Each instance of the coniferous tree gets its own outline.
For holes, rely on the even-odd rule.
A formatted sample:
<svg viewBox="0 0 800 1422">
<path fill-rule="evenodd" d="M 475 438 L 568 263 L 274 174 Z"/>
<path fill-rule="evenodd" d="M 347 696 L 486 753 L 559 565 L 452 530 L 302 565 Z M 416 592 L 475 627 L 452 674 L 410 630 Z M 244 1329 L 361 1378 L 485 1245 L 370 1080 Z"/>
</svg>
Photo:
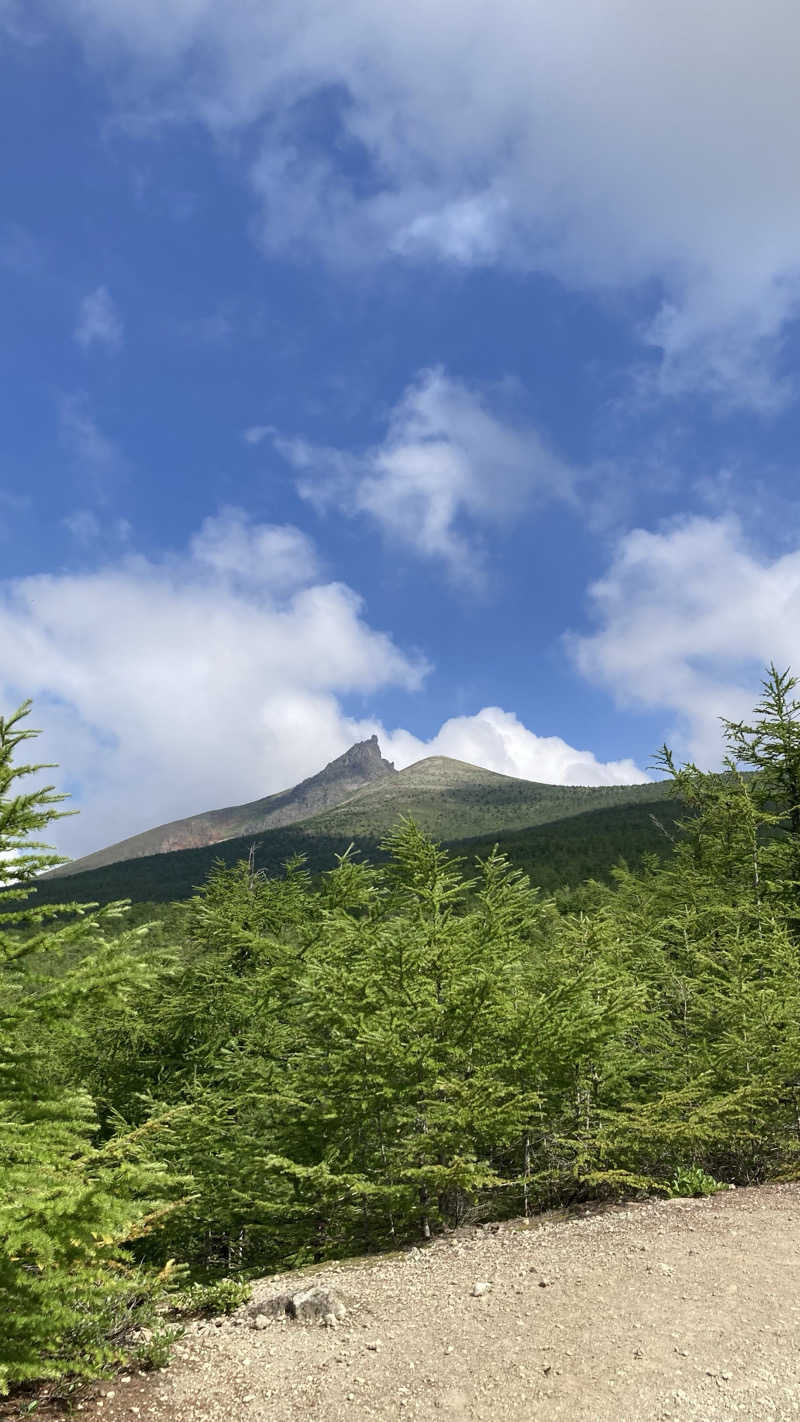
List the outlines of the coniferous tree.
<svg viewBox="0 0 800 1422">
<path fill-rule="evenodd" d="M 20 790 L 19 783 L 49 767 L 15 762 L 19 747 L 37 733 L 24 726 L 31 704 L 26 703 L 0 723 L 0 1195 L 0 1392 L 27 1380 L 95 1371 L 120 1353 L 120 1340 L 138 1297 L 153 1289 L 126 1261 L 119 1247 L 159 1206 L 157 1171 L 140 1163 L 136 1144 L 122 1140 L 96 1147 L 94 1104 L 86 1091 L 66 1074 L 60 1048 L 78 1004 L 100 1012 L 111 997 L 131 992 L 136 983 L 126 946 L 102 931 L 120 913 L 117 906 L 96 914 L 76 904 L 63 908 L 59 925 L 52 907 L 43 908 L 30 899 L 35 874 L 61 860 L 31 836 L 58 818 L 61 797 L 50 787 Z"/>
<path fill-rule="evenodd" d="M 628 1141 L 623 1154 L 654 1159 L 655 1173 L 667 1173 L 681 1162 L 699 1164 L 731 1179 L 756 1180 L 780 1168 L 791 1172 L 800 1154 L 797 1063 L 800 1059 L 800 993 L 796 968 L 796 851 L 791 828 L 798 745 L 800 705 L 789 698 L 794 680 L 770 667 L 753 725 L 723 721 L 728 752 L 722 772 L 704 772 L 692 763 L 678 768 L 666 748 L 659 759 L 688 810 L 672 857 L 661 865 L 651 861 L 640 874 L 620 873 L 604 913 L 620 936 L 631 971 L 646 985 L 648 1010 L 641 1023 L 642 1057 L 649 1064 L 637 1101 L 634 1095 L 619 1138 Z"/>
<path fill-rule="evenodd" d="M 70 1057 L 72 1075 L 90 1086 L 110 1138 L 119 1119 L 136 1126 L 174 1111 L 168 1136 L 153 1138 L 152 1155 L 193 1178 L 192 1199 L 141 1250 L 154 1260 L 173 1252 L 204 1273 L 275 1268 L 413 1238 L 467 1217 L 637 1190 L 666 1189 L 687 1169 L 739 1182 L 795 1171 L 800 1153 L 800 980 L 796 971 L 791 769 L 797 712 L 785 677 L 747 727 L 727 725 L 729 757 L 720 773 L 661 759 L 683 805 L 670 857 L 616 872 L 613 889 L 594 883 L 547 901 L 495 850 L 466 868 L 407 820 L 387 837 L 375 868 L 348 851 L 320 882 L 295 861 L 280 878 L 268 879 L 250 863 L 218 867 L 179 916 L 181 941 L 148 959 L 148 977 L 132 1003 L 118 1003 L 91 1025 L 84 1014 Z"/>
</svg>

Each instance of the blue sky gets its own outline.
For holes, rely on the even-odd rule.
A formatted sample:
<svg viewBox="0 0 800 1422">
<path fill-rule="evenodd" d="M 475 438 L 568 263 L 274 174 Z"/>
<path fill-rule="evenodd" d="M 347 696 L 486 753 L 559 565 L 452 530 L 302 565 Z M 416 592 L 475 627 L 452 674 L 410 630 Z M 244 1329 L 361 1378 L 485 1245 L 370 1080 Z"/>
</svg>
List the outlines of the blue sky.
<svg viewBox="0 0 800 1422">
<path fill-rule="evenodd" d="M 76 854 L 169 818 L 271 792 L 300 779 L 374 729 L 398 766 L 440 752 L 534 779 L 580 784 L 640 779 L 661 741 L 712 765 L 720 755 L 717 715 L 746 713 L 767 660 L 800 667 L 800 545 L 797 490 L 800 233 L 798 62 L 800 20 L 785 0 L 635 8 L 622 0 L 500 0 L 493 6 L 437 0 L 417 9 L 359 0 L 227 0 L 0 0 L 0 105 L 6 141 L 0 214 L 0 289 L 5 317 L 0 390 L 5 445 L 0 483 L 0 708 L 32 695 L 43 749 L 83 813 L 63 823 L 58 844 Z"/>
</svg>

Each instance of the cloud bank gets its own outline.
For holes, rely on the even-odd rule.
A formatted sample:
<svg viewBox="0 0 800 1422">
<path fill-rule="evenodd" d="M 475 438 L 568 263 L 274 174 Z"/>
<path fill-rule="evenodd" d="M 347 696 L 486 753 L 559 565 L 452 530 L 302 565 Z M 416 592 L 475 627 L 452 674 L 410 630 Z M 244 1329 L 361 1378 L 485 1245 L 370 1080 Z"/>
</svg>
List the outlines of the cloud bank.
<svg viewBox="0 0 800 1422">
<path fill-rule="evenodd" d="M 498 264 L 545 272 L 577 287 L 661 292 L 640 334 L 660 355 L 659 387 L 666 393 L 698 388 L 769 411 L 789 395 L 780 378 L 781 339 L 800 299 L 800 189 L 796 181 L 800 110 L 796 100 L 800 13 L 791 0 L 709 0 L 702 6 L 683 0 L 656 7 L 611 0 L 502 0 L 489 8 L 477 0 L 432 0 L 422 8 L 343 0 L 333 8 L 319 0 L 228 0 L 45 0 L 45 10 L 80 35 L 89 59 L 106 73 L 121 118 L 148 118 L 140 133 L 160 122 L 198 121 L 228 142 L 259 201 L 258 239 L 268 251 L 302 250 L 361 265 L 374 256 L 442 261 L 462 266 Z"/>
<path fill-rule="evenodd" d="M 496 707 L 486 707 L 473 716 L 464 716 L 448 719 L 430 741 L 422 741 L 402 730 L 383 736 L 384 752 L 400 769 L 428 755 L 446 756 L 478 765 L 500 773 L 550 784 L 567 785 L 639 784 L 649 777 L 630 759 L 600 763 L 592 752 L 573 748 L 558 736 L 540 737 L 523 725 L 515 714 Z"/>
<path fill-rule="evenodd" d="M 428 743 L 401 729 L 387 733 L 377 718 L 348 716 L 343 704 L 349 696 L 369 698 L 393 686 L 413 691 L 423 684 L 427 664 L 368 623 L 360 597 L 346 585 L 321 579 L 314 545 L 297 528 L 253 523 L 240 510 L 228 509 L 205 522 L 184 552 L 158 561 L 134 555 L 89 571 L 32 576 L 0 583 L 0 706 L 9 710 L 27 695 L 35 699 L 34 723 L 44 728 L 37 749 L 42 759 L 59 763 L 58 784 L 71 790 L 82 813 L 57 825 L 54 838 L 62 850 L 76 856 L 156 824 L 216 806 L 246 801 L 284 788 L 315 772 L 357 740 L 377 732 L 386 751 L 402 766 L 428 754 L 447 754 L 514 775 L 563 783 L 603 784 L 644 778 L 629 761 L 603 765 L 589 752 L 574 750 L 557 738 L 539 738 L 499 707 L 451 720 Z"/>
<path fill-rule="evenodd" d="M 154 824 L 212 806 L 249 799 L 283 788 L 315 770 L 369 729 L 343 715 L 339 697 L 356 693 L 368 695 L 388 686 L 418 687 L 425 667 L 366 622 L 359 596 L 343 584 L 318 579 L 313 548 L 297 529 L 253 524 L 234 510 L 207 521 L 185 553 L 159 562 L 135 556 L 94 571 L 29 577 L 0 585 L 1 702 L 8 707 L 30 694 L 34 697 L 42 758 L 60 763 L 85 813 L 62 824 L 57 840 L 75 855 Z"/>
</svg>

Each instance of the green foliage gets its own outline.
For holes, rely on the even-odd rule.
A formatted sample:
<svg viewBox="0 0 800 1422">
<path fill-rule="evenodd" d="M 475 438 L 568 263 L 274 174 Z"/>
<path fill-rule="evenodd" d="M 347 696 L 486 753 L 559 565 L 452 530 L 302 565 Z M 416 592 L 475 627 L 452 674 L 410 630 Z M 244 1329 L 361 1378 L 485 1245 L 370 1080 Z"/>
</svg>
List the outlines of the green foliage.
<svg viewBox="0 0 800 1422">
<path fill-rule="evenodd" d="M 699 1167 L 691 1165 L 678 1167 L 675 1172 L 669 1184 L 669 1194 L 672 1198 L 683 1197 L 706 1197 L 727 1189 L 725 1185 L 721 1184 L 710 1175 Z"/>
<path fill-rule="evenodd" d="M 14 1183 L 0 1211 L 14 1315 L 31 1323 L 14 1376 L 103 1365 L 130 1335 L 124 1314 L 138 1270 L 184 1260 L 195 1279 L 177 1298 L 178 1307 L 221 1311 L 242 1301 L 242 1278 L 265 1271 L 398 1244 L 471 1219 L 629 1193 L 711 1193 L 721 1182 L 750 1183 L 800 1172 L 800 989 L 794 796 L 800 720 L 791 677 L 771 670 L 752 725 L 725 723 L 730 755 L 720 774 L 660 757 L 677 797 L 659 808 L 659 853 L 611 871 L 611 883 L 564 881 L 549 899 L 501 846 L 468 844 L 462 858 L 438 844 L 412 818 L 400 818 L 368 861 L 345 844 L 328 870 L 293 852 L 279 874 L 220 859 L 188 902 L 173 906 L 156 930 L 125 927 L 117 909 L 69 914 L 57 929 L 35 898 L 32 920 L 0 924 L 5 952 L 0 1083 L 14 1082 L 15 1104 L 4 1106 Z M 168 1180 L 186 1181 L 180 1210 L 157 1205 L 137 1224 L 149 1195 L 169 1196 Z M 139 1344 L 161 1359 L 169 1339 L 159 1329 Z M 107 1313 L 87 1295 L 90 1272 L 102 1283 Z M 61 1329 L 56 1357 L 42 1316 Z"/>
<path fill-rule="evenodd" d="M 603 1051 L 635 1003 L 635 987 L 558 935 L 559 915 L 499 853 L 490 853 L 470 875 L 407 820 L 386 840 L 387 863 L 372 869 L 347 852 L 318 885 L 296 860 L 280 879 L 268 879 L 246 866 L 218 866 L 185 912 L 183 948 L 122 1019 L 95 1028 L 81 1070 L 111 1116 L 180 1110 L 158 1147 L 174 1171 L 193 1177 L 192 1197 L 143 1249 L 177 1254 L 202 1271 L 274 1267 L 418 1235 L 487 1207 L 518 1208 L 536 1199 L 535 1166 L 546 1162 L 563 1175 L 573 1169 L 576 1146 L 568 1140 L 592 1082 L 606 1081 Z"/>
<path fill-rule="evenodd" d="M 172 1326 L 167 1324 L 158 1316 L 152 1320 L 154 1327 L 144 1329 L 140 1328 L 136 1331 L 138 1335 L 144 1335 L 141 1340 L 136 1342 L 129 1360 L 144 1371 L 154 1371 L 164 1369 L 170 1361 L 173 1347 L 183 1335 L 183 1329 L 179 1326 Z"/>
<path fill-rule="evenodd" d="M 17 782 L 44 769 L 41 765 L 15 764 L 15 751 L 35 733 L 22 726 L 30 708 L 27 703 L 9 718 L 0 718 L 0 880 L 5 886 L 0 894 L 0 1315 L 3 1321 L 0 1343 L 0 1392 L 28 1379 L 99 1371 L 119 1356 L 133 1316 L 150 1311 L 157 1287 L 122 1249 L 123 1243 L 146 1228 L 149 1215 L 161 1208 L 164 1180 L 140 1139 L 121 1137 L 98 1147 L 94 1104 L 83 1083 L 70 1076 L 62 1049 L 69 1037 L 75 1012 L 102 1016 L 110 1002 L 128 999 L 139 983 L 132 943 L 121 937 L 106 937 L 103 927 L 120 915 L 119 905 L 96 913 L 73 905 L 66 921 L 59 926 L 55 911 L 26 901 L 27 887 L 37 872 L 58 859 L 30 837 L 57 817 L 60 797 L 49 787 L 20 793 Z"/>
<path fill-rule="evenodd" d="M 192 1315 L 201 1314 L 210 1316 L 231 1314 L 249 1300 L 252 1290 L 250 1283 L 228 1276 L 205 1283 L 195 1281 L 183 1290 L 175 1297 L 173 1305 L 176 1311 Z"/>
</svg>

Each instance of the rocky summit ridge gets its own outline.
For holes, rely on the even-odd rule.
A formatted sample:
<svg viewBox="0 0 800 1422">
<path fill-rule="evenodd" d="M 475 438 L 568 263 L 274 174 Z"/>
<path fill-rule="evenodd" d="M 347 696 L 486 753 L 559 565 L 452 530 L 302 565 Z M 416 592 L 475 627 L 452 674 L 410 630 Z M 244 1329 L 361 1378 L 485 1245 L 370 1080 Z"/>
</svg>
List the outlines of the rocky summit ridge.
<svg viewBox="0 0 800 1422">
<path fill-rule="evenodd" d="M 99 868 L 121 861 L 191 848 L 200 848 L 236 837 L 283 827 L 338 806 L 358 791 L 383 778 L 397 774 L 393 763 L 382 757 L 377 735 L 356 743 L 314 775 L 286 790 L 245 804 L 204 812 L 164 824 L 117 842 L 54 870 L 48 877 L 63 876 Z"/>
</svg>

